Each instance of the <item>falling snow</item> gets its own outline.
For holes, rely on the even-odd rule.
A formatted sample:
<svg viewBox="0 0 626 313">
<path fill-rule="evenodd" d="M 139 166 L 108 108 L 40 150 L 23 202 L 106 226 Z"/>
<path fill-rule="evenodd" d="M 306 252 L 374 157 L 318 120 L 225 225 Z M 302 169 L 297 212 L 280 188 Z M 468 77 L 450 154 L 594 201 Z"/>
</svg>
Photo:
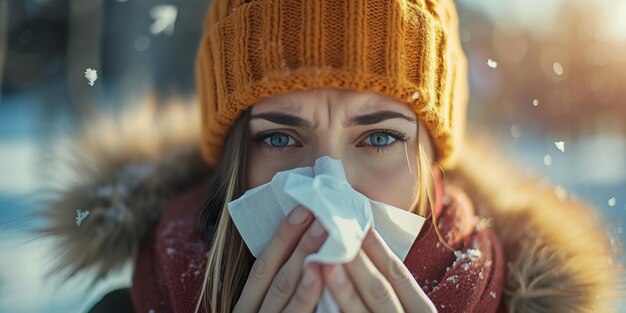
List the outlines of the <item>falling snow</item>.
<svg viewBox="0 0 626 313">
<path fill-rule="evenodd" d="M 515 138 L 519 138 L 521 135 L 521 131 L 519 126 L 515 124 L 513 126 L 512 124 L 510 131 L 511 131 L 511 135 Z"/>
<path fill-rule="evenodd" d="M 562 152 L 564 152 L 565 148 L 565 143 L 562 141 L 557 141 L 559 142 L 555 142 L 555 146 Z"/>
<path fill-rule="evenodd" d="M 617 201 L 615 197 L 613 197 L 608 200 L 608 205 L 612 207 L 614 207 L 617 203 Z"/>
<path fill-rule="evenodd" d="M 412 99 L 415 101 L 417 101 L 419 98 L 419 91 L 415 91 L 412 95 Z"/>
<path fill-rule="evenodd" d="M 564 71 L 563 67 L 559 62 L 555 62 L 553 65 L 553 70 L 555 74 L 559 76 L 563 75 Z"/>
<path fill-rule="evenodd" d="M 151 9 L 150 13 L 151 17 L 155 20 L 150 27 L 150 32 L 154 35 L 160 34 L 162 33 L 168 36 L 173 34 L 176 20 L 177 16 L 177 7 L 172 5 L 167 5 L 164 4 L 160 5 L 156 5 Z"/>
<path fill-rule="evenodd" d="M 136 38 L 133 45 L 134 45 L 135 50 L 139 51 L 143 51 L 147 49 L 150 46 L 151 42 L 150 37 L 146 36 L 147 35 L 143 35 Z"/>
<path fill-rule="evenodd" d="M 491 290 L 490 295 L 491 297 L 495 299 L 496 297 L 496 292 L 492 291 Z"/>
<path fill-rule="evenodd" d="M 494 69 L 497 68 L 498 64 L 497 61 L 490 59 L 488 59 L 487 64 L 489 67 Z"/>
<path fill-rule="evenodd" d="M 552 158 L 550 154 L 548 154 L 544 156 L 544 160 L 543 160 L 545 165 L 547 166 L 551 166 L 552 164 Z"/>
<path fill-rule="evenodd" d="M 88 210 L 83 211 L 79 210 L 76 210 L 76 223 L 80 228 L 80 226 L 82 222 L 90 213 Z"/>
<path fill-rule="evenodd" d="M 556 187 L 555 185 L 555 192 L 559 200 L 563 202 L 564 201 L 567 199 L 568 195 L 568 193 L 566 189 L 562 186 L 557 185 Z"/>
<path fill-rule="evenodd" d="M 539 100 L 538 99 L 534 99 L 532 103 L 534 107 L 535 106 L 538 106 L 539 104 Z"/>
<path fill-rule="evenodd" d="M 85 70 L 85 77 L 88 81 L 90 86 L 94 86 L 94 84 L 98 77 L 97 75 L 97 71 L 93 69 L 89 68 Z"/>
</svg>

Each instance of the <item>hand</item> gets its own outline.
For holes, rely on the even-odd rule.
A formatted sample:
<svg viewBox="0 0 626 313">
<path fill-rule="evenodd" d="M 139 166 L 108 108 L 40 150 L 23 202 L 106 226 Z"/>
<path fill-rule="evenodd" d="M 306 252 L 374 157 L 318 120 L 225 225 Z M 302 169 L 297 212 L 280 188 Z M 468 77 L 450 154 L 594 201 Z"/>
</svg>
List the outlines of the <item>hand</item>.
<svg viewBox="0 0 626 313">
<path fill-rule="evenodd" d="M 390 249 L 375 230 L 370 229 L 363 242 L 362 247 L 353 261 L 343 264 L 331 264 L 323 265 L 324 280 L 339 307 L 342 312 L 383 312 L 387 313 L 394 312 L 438 312 L 432 304 L 403 263 Z"/>
<path fill-rule="evenodd" d="M 320 266 L 316 264 L 311 264 L 303 271 L 304 258 L 311 253 L 317 252 L 326 238 L 327 234 L 321 224 L 316 220 L 311 212 L 302 206 L 297 206 L 290 213 L 279 225 L 272 238 L 254 263 L 240 297 L 234 308 L 233 312 L 312 312 L 319 301 L 323 285 Z"/>
</svg>

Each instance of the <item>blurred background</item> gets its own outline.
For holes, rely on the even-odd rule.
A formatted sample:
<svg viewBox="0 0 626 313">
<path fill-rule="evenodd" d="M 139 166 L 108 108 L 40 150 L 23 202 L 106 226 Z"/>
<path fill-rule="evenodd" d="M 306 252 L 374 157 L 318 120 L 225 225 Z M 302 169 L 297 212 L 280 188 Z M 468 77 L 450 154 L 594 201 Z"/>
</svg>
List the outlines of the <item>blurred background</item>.
<svg viewBox="0 0 626 313">
<path fill-rule="evenodd" d="M 87 282 L 78 278 L 62 285 L 56 279 L 44 280 L 46 261 L 51 253 L 49 243 L 33 239 L 30 231 L 40 223 L 30 215 L 41 207 L 37 191 L 43 178 L 47 148 L 56 144 L 61 136 L 80 129 L 79 117 L 92 115 L 94 107 L 115 113 L 152 89 L 162 100 L 172 96 L 192 97 L 194 93 L 194 60 L 202 29 L 202 21 L 209 0 L 160 1 L 154 0 L 0 0 L 0 252 L 0 312 L 84 312 L 108 290 L 129 284 L 128 270 L 107 280 L 87 293 Z M 590 0 L 457 0 L 463 44 L 469 61 L 471 92 L 468 127 L 490 132 L 500 147 L 524 169 L 558 186 L 560 193 L 586 200 L 601 213 L 615 250 L 621 252 L 626 218 L 626 0 Z M 91 87 L 85 76 L 87 68 L 96 70 L 97 78 Z"/>
</svg>

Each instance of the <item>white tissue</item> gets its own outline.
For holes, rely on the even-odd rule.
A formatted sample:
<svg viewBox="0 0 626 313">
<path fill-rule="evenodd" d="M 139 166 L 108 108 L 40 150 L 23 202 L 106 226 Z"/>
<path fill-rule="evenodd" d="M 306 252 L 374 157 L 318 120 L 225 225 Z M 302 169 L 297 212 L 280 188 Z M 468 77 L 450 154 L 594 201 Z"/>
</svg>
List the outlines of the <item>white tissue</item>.
<svg viewBox="0 0 626 313">
<path fill-rule="evenodd" d="M 305 257 L 304 267 L 310 262 L 329 263 L 344 263 L 352 261 L 360 249 L 363 240 L 370 226 L 375 229 L 397 257 L 403 261 L 424 223 L 423 217 L 393 206 L 369 199 L 352 188 L 347 179 L 341 161 L 324 156 L 316 160 L 314 167 L 303 167 L 277 173 L 270 182 L 247 191 L 242 197 L 228 203 L 228 209 L 232 219 L 250 251 L 256 258 L 260 255 L 280 223 L 298 203 L 310 210 L 324 227 L 329 235 L 318 252 Z M 325 288 L 317 307 L 317 312 L 340 312 L 329 290 Z"/>
</svg>

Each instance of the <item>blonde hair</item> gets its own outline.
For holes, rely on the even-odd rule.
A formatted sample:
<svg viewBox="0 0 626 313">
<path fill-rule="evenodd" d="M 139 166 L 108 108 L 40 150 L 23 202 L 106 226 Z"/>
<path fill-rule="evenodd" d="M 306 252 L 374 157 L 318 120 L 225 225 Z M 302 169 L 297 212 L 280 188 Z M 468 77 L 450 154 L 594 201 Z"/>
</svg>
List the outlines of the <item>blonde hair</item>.
<svg viewBox="0 0 626 313">
<path fill-rule="evenodd" d="M 247 278 L 255 259 L 249 251 L 234 224 L 228 212 L 226 204 L 242 195 L 245 191 L 245 169 L 248 138 L 247 131 L 250 109 L 247 109 L 230 130 L 226 143 L 223 156 L 217 168 L 209 190 L 209 196 L 204 204 L 200 221 L 206 237 L 210 237 L 211 246 L 208 258 L 204 279 L 196 307 L 196 313 L 203 307 L 210 308 L 210 312 L 231 312 L 245 285 Z M 432 150 L 429 140 L 426 150 L 419 140 L 420 136 L 428 135 L 419 122 L 418 143 L 418 157 L 417 164 L 418 180 L 416 201 L 410 211 L 422 216 L 430 215 L 433 220 L 432 225 L 436 225 L 435 215 L 431 211 L 435 198 L 433 194 L 434 181 L 431 169 Z"/>
</svg>

